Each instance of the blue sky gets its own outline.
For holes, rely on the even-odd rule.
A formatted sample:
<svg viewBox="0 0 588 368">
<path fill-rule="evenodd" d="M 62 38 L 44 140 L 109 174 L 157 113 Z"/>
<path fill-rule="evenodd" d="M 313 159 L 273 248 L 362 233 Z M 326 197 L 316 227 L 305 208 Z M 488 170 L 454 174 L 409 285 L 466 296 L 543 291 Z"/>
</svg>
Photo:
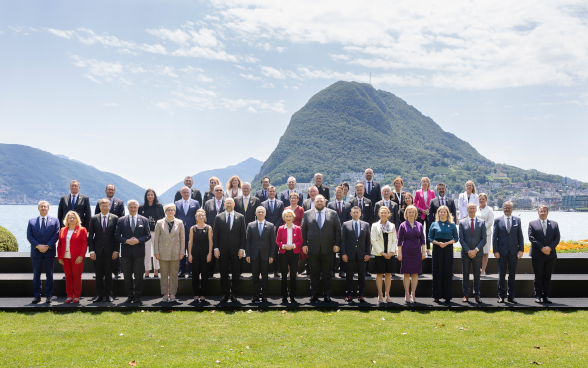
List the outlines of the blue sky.
<svg viewBox="0 0 588 368">
<path fill-rule="evenodd" d="M 0 122 L 2 129 L 0 142 L 24 144 L 70 157 L 122 176 L 142 186 L 163 191 L 188 174 L 231 165 L 250 157 L 267 160 L 292 117 L 316 92 L 339 80 L 367 82 L 371 73 L 373 87 L 394 93 L 438 123 L 442 128 L 471 143 L 480 153 L 495 161 L 588 181 L 586 144 L 588 108 L 588 7 L 585 1 L 497 1 L 484 3 L 465 1 L 438 2 L 386 1 L 263 1 L 259 0 L 207 1 L 22 1 L 0 4 Z"/>
</svg>

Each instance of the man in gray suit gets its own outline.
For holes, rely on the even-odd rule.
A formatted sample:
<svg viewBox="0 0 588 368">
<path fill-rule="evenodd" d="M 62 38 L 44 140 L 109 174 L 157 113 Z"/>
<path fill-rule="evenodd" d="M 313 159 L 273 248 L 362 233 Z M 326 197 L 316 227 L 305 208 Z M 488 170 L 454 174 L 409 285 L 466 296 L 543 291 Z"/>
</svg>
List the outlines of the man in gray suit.
<svg viewBox="0 0 588 368">
<path fill-rule="evenodd" d="M 275 241 L 275 229 L 273 224 L 265 220 L 266 209 L 260 205 L 256 210 L 256 215 L 257 219 L 247 225 L 246 236 L 246 246 L 245 250 L 247 262 L 251 264 L 253 288 L 254 294 L 252 302 L 259 303 L 261 298 L 261 302 L 267 303 L 268 273 L 270 264 L 274 263 L 274 259 L 276 258 L 277 248 Z M 260 273 L 262 281 L 260 286 L 259 281 Z"/>
<path fill-rule="evenodd" d="M 504 286 L 507 269 L 509 274 L 508 283 L 508 301 L 514 304 L 518 303 L 514 298 L 516 269 L 518 260 L 523 256 L 524 248 L 524 240 L 522 232 L 522 226 L 520 218 L 512 215 L 513 206 L 512 202 L 508 201 L 503 204 L 504 216 L 499 217 L 494 220 L 493 238 L 492 243 L 493 247 L 493 251 L 498 262 L 499 277 L 498 284 L 498 290 L 499 294 L 498 303 L 503 303 L 507 294 Z"/>
<path fill-rule="evenodd" d="M 305 212 L 311 209 L 314 209 L 315 205 L 316 196 L 318 196 L 319 192 L 316 186 L 311 186 L 308 191 L 308 197 L 305 201 L 304 199 L 302 206 Z"/>
<path fill-rule="evenodd" d="M 340 243 L 341 233 L 341 225 L 336 211 L 325 208 L 326 199 L 321 195 L 315 196 L 315 205 L 314 209 L 306 211 L 303 218 L 301 227 L 303 242 L 303 252 L 309 256 L 310 271 L 311 303 L 319 303 L 318 296 L 317 298 L 319 282 L 322 276 L 322 280 L 324 295 L 324 302 L 330 302 L 331 286 L 331 282 L 332 278 L 331 273 L 333 258 L 333 252 L 338 252 Z"/>
<path fill-rule="evenodd" d="M 365 267 L 370 258 L 371 250 L 370 225 L 366 222 L 360 220 L 361 214 L 361 209 L 357 206 L 352 208 L 351 212 L 352 220 L 343 223 L 341 231 L 341 260 L 346 263 L 347 272 L 345 286 L 346 284 L 346 296 L 345 301 L 349 303 L 352 301 L 353 285 L 353 278 L 355 270 L 357 270 L 358 278 L 358 299 L 360 303 L 365 303 L 364 295 L 365 285 Z"/>
<path fill-rule="evenodd" d="M 474 294 L 475 300 L 478 304 L 482 303 L 480 296 L 480 277 L 483 254 L 483 248 L 486 243 L 486 229 L 484 221 L 476 217 L 477 206 L 473 203 L 469 203 L 467 207 L 468 217 L 462 220 L 459 224 L 459 239 L 462 249 L 461 253 L 462 265 L 462 276 L 463 274 L 462 288 L 464 296 L 462 302 L 468 302 L 470 294 L 470 283 L 469 279 L 470 269 L 473 265 L 474 283 Z"/>
</svg>

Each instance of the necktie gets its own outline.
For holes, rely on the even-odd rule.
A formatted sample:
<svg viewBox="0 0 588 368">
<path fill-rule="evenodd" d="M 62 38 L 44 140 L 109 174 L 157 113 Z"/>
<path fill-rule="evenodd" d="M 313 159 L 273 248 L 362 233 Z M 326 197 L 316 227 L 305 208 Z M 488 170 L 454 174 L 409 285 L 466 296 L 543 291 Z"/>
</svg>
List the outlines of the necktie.
<svg viewBox="0 0 588 368">
<path fill-rule="evenodd" d="M 72 201 L 71 206 L 72 210 L 75 208 L 76 198 L 75 194 L 74 197 L 73 195 L 71 199 Z"/>
<path fill-rule="evenodd" d="M 320 229 L 322 229 L 322 213 L 320 212 L 317 213 L 317 218 L 318 224 Z"/>
<path fill-rule="evenodd" d="M 356 238 L 359 238 L 359 232 L 358 223 L 356 222 L 354 222 L 355 228 L 355 232 Z"/>
<path fill-rule="evenodd" d="M 474 223 L 474 219 L 472 217 L 471 222 L 471 226 L 470 224 L 471 229 L 471 233 L 473 236 L 474 232 L 474 225 L 475 227 Z"/>
<path fill-rule="evenodd" d="M 246 198 L 248 197 L 244 198 L 244 207 L 245 211 L 247 211 L 248 205 L 248 198 Z"/>
<path fill-rule="evenodd" d="M 542 225 L 544 236 L 546 235 L 546 225 L 545 221 L 542 221 Z"/>
<path fill-rule="evenodd" d="M 220 210 L 221 204 L 221 201 L 219 200 L 217 200 L 217 214 Z"/>
<path fill-rule="evenodd" d="M 444 206 L 445 205 L 444 200 L 444 199 L 442 196 L 441 201 L 441 206 Z"/>
<path fill-rule="evenodd" d="M 267 198 L 267 192 L 264 190 L 263 192 L 264 198 Z"/>
<path fill-rule="evenodd" d="M 368 196 L 370 194 L 371 190 L 371 182 L 368 182 Z"/>
<path fill-rule="evenodd" d="M 263 224 L 260 222 L 258 226 L 259 226 L 259 234 L 261 237 L 263 229 Z"/>
<path fill-rule="evenodd" d="M 227 223 L 229 226 L 229 230 L 231 230 L 231 224 L 230 222 L 231 214 L 228 214 L 227 219 Z"/>
<path fill-rule="evenodd" d="M 273 215 L 274 205 L 273 201 L 270 201 L 270 211 Z"/>
<path fill-rule="evenodd" d="M 133 233 L 134 233 L 136 225 L 135 224 L 135 219 L 133 216 L 131 219 L 131 229 Z"/>
<path fill-rule="evenodd" d="M 341 203 L 339 200 L 338 205 L 338 214 L 341 215 Z"/>
<path fill-rule="evenodd" d="M 104 233 L 105 233 L 106 227 L 106 218 L 107 217 L 103 216 L 102 228 Z"/>
<path fill-rule="evenodd" d="M 184 201 L 183 209 L 185 214 L 187 214 L 188 202 L 186 201 Z"/>
<path fill-rule="evenodd" d="M 45 219 L 44 217 L 42 218 L 41 233 L 44 234 L 46 227 Z"/>
<path fill-rule="evenodd" d="M 507 220 L 507 232 L 510 233 L 511 227 L 510 217 L 508 217 Z"/>
</svg>

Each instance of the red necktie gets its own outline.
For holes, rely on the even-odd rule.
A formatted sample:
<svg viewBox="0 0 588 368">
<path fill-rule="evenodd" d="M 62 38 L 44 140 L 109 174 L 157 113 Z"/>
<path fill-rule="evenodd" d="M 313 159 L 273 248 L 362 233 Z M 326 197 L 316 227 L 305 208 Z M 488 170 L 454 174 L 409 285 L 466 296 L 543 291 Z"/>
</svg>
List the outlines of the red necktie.
<svg viewBox="0 0 588 368">
<path fill-rule="evenodd" d="M 341 203 L 339 200 L 338 204 L 339 208 L 338 206 L 338 214 L 341 215 Z"/>
<path fill-rule="evenodd" d="M 471 222 L 471 233 L 473 236 L 474 232 L 474 220 L 472 217 Z"/>
</svg>

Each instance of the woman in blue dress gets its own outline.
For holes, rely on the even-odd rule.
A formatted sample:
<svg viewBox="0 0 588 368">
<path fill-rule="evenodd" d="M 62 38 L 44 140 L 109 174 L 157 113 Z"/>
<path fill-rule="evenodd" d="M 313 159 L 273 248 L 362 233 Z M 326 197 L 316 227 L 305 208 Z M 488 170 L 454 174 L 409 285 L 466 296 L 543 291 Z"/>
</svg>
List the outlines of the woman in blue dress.
<svg viewBox="0 0 588 368">
<path fill-rule="evenodd" d="M 432 265 L 433 269 L 433 298 L 437 304 L 442 297 L 446 303 L 450 301 L 452 297 L 453 267 L 453 244 L 458 242 L 458 231 L 451 214 L 447 206 L 442 206 L 438 208 L 435 218 L 436 222 L 432 223 L 429 232 L 429 239 L 433 245 Z"/>
<path fill-rule="evenodd" d="M 421 224 L 416 220 L 418 213 L 418 209 L 413 205 L 409 205 L 404 212 L 406 219 L 399 227 L 398 236 L 398 250 L 397 257 L 401 264 L 401 273 L 405 275 L 403 281 L 405 292 L 405 302 L 412 303 L 416 302 L 415 294 L 418 281 L 418 274 L 422 273 L 422 260 L 426 259 L 425 239 Z"/>
</svg>

